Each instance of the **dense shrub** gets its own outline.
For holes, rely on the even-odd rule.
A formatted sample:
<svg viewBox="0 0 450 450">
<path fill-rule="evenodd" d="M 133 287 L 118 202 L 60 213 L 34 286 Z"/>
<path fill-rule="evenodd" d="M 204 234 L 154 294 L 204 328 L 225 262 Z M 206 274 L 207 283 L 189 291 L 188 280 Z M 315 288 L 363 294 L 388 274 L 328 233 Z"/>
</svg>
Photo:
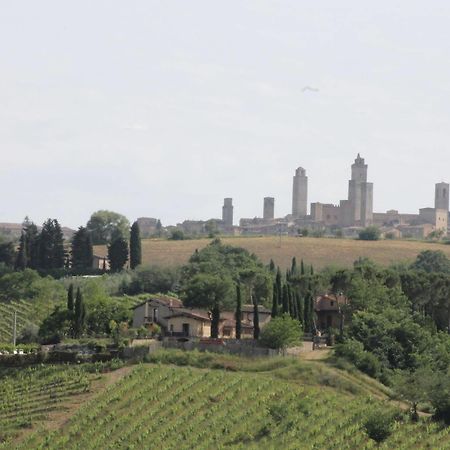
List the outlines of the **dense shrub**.
<svg viewBox="0 0 450 450">
<path fill-rule="evenodd" d="M 370 438 L 378 443 L 382 442 L 389 437 L 392 432 L 393 428 L 393 424 L 394 420 L 392 414 L 379 410 L 377 410 L 370 413 L 364 422 L 363 425 L 366 432 L 369 437 Z"/>
<path fill-rule="evenodd" d="M 301 335 L 302 331 L 301 324 L 296 320 L 291 318 L 288 314 L 284 314 L 283 316 L 277 317 L 271 320 L 263 329 L 260 336 L 260 341 L 262 345 L 270 348 L 279 349 L 287 348 L 288 346 L 299 345 L 301 341 Z"/>
<path fill-rule="evenodd" d="M 367 227 L 360 231 L 358 235 L 360 240 L 373 241 L 379 240 L 380 238 L 380 231 L 377 227 L 373 226 L 369 226 L 371 227 Z"/>
</svg>

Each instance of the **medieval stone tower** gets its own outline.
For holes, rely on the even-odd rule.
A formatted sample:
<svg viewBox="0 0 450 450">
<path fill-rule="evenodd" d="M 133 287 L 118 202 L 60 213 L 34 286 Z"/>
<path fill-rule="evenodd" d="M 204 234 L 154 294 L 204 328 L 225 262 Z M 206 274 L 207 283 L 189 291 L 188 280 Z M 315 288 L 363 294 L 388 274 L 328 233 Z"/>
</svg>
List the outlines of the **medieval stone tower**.
<svg viewBox="0 0 450 450">
<path fill-rule="evenodd" d="M 295 218 L 302 218 L 306 217 L 307 213 L 308 186 L 308 178 L 306 175 L 306 171 L 302 167 L 298 167 L 295 174 L 293 178 L 293 187 L 292 210 L 292 216 Z"/>
<path fill-rule="evenodd" d="M 449 210 L 449 189 L 450 185 L 446 183 L 442 182 L 443 183 L 437 183 L 435 189 L 435 209 L 438 210 L 444 210 L 448 212 Z"/>
<path fill-rule="evenodd" d="M 263 212 L 263 218 L 267 220 L 272 219 L 274 219 L 274 207 L 275 199 L 272 197 L 265 197 L 264 199 Z"/>
<path fill-rule="evenodd" d="M 348 224 L 365 227 L 373 223 L 373 183 L 368 183 L 367 180 L 368 166 L 363 158 L 362 159 L 359 153 L 351 169 L 352 174 L 349 183 L 348 209 L 348 213 L 350 216 L 345 218 Z"/>
<path fill-rule="evenodd" d="M 233 225 L 233 211 L 232 198 L 225 198 L 224 200 L 224 204 L 222 208 L 222 219 L 226 227 L 232 227 Z"/>
</svg>

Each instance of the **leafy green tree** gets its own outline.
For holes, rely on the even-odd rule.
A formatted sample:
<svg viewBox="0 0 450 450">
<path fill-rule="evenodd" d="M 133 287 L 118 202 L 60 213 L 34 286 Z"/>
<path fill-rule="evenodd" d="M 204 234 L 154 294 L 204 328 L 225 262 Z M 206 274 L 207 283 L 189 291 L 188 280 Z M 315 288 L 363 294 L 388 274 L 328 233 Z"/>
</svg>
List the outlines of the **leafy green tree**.
<svg viewBox="0 0 450 450">
<path fill-rule="evenodd" d="M 380 231 L 378 227 L 373 226 L 369 226 L 360 231 L 358 234 L 360 240 L 371 241 L 375 241 L 380 239 Z"/>
<path fill-rule="evenodd" d="M 159 293 L 176 292 L 179 290 L 180 278 L 180 269 L 176 267 L 163 267 L 155 265 L 145 266 L 147 265 L 139 265 L 135 270 L 132 276 L 134 278 L 127 293 L 136 294 L 141 292 L 152 293 Z"/>
<path fill-rule="evenodd" d="M 6 264 L 4 265 L 8 267 L 13 267 L 15 262 L 15 251 L 14 246 L 12 242 L 2 242 L 0 239 L 0 263 Z"/>
<path fill-rule="evenodd" d="M 395 392 L 404 400 L 410 403 L 410 410 L 411 418 L 414 422 L 419 420 L 418 407 L 419 402 L 428 401 L 428 395 L 434 375 L 432 371 L 429 367 L 421 367 L 413 371 L 396 371 L 390 380 Z"/>
<path fill-rule="evenodd" d="M 93 247 L 89 231 L 84 227 L 80 227 L 74 234 L 72 238 L 71 245 L 71 265 L 74 270 L 83 272 L 92 270 L 93 264 Z"/>
<path fill-rule="evenodd" d="M 72 328 L 72 324 L 73 316 L 71 312 L 66 309 L 61 309 L 61 306 L 56 306 L 52 313 L 44 319 L 39 329 L 38 334 L 41 342 L 45 344 L 56 344 L 60 342 L 65 338 L 70 336 Z"/>
<path fill-rule="evenodd" d="M 110 268 L 112 272 L 117 272 L 122 271 L 128 259 L 128 243 L 123 237 L 119 237 L 114 240 L 108 246 L 108 257 Z"/>
<path fill-rule="evenodd" d="M 212 243 L 201 250 L 194 253 L 187 264 L 182 268 L 182 278 L 183 296 L 194 306 L 203 307 L 200 301 L 196 301 L 189 292 L 193 281 L 197 280 L 195 275 L 205 274 L 221 278 L 230 286 L 221 303 L 221 307 L 234 312 L 236 304 L 236 298 L 234 284 L 241 282 L 241 293 L 243 299 L 248 299 L 249 303 L 253 304 L 252 295 L 257 297 L 259 304 L 270 304 L 271 292 L 271 280 L 270 273 L 259 260 L 245 249 L 222 244 L 219 239 L 215 239 Z"/>
<path fill-rule="evenodd" d="M 93 213 L 87 223 L 87 228 L 91 235 L 91 238 L 94 245 L 105 244 L 109 244 L 118 238 L 128 239 L 129 235 L 130 224 L 127 218 L 121 214 L 112 211 L 104 210 L 100 210 Z"/>
<path fill-rule="evenodd" d="M 48 219 L 43 225 L 39 238 L 39 269 L 47 270 L 56 269 L 63 269 L 65 265 L 65 260 L 64 239 L 61 227 L 56 219 Z"/>
<path fill-rule="evenodd" d="M 286 313 L 271 320 L 262 330 L 260 336 L 260 340 L 261 344 L 270 348 L 279 349 L 284 349 L 290 346 L 301 344 L 301 327 L 298 321 L 292 318 Z"/>
<path fill-rule="evenodd" d="M 425 250 L 420 253 L 417 257 L 416 261 L 412 264 L 411 268 L 415 270 L 422 270 L 429 273 L 438 272 L 449 274 L 450 272 L 450 261 L 444 253 L 440 250 L 435 251 L 429 250 Z"/>
<path fill-rule="evenodd" d="M 211 338 L 218 338 L 218 325 L 220 318 L 220 312 L 223 308 L 227 298 L 233 289 L 233 281 L 228 277 L 223 277 L 216 275 L 205 273 L 198 273 L 188 280 L 184 288 L 184 304 L 189 307 L 202 307 L 211 310 L 212 315 Z"/>
<path fill-rule="evenodd" d="M 130 240 L 130 269 L 134 269 L 142 263 L 142 251 L 141 244 L 140 231 L 139 226 L 136 220 L 131 227 Z"/>
<path fill-rule="evenodd" d="M 242 325 L 242 309 L 241 290 L 239 282 L 236 286 L 236 310 L 235 314 L 236 328 L 236 339 L 241 339 Z"/>
<path fill-rule="evenodd" d="M 443 421 L 446 425 L 450 425 L 450 375 L 448 369 L 447 371 L 435 372 L 432 379 L 429 381 L 430 383 L 428 396 L 435 411 L 434 416 L 435 420 Z"/>
</svg>

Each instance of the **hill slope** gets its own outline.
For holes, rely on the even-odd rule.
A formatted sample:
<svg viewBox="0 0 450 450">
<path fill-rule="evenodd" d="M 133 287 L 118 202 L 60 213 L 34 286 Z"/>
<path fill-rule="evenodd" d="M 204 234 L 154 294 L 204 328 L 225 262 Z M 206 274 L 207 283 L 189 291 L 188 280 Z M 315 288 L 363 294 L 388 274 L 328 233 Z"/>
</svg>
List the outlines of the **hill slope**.
<svg viewBox="0 0 450 450">
<path fill-rule="evenodd" d="M 376 399 L 363 394 L 355 395 L 326 387 L 282 380 L 268 372 L 252 373 L 146 364 L 135 367 L 131 373 L 82 406 L 72 418 L 56 431 L 38 430 L 30 435 L 17 448 L 83 449 L 152 448 L 177 449 L 245 448 L 330 449 L 368 449 L 377 447 L 364 433 L 361 424 L 368 410 L 374 406 L 390 407 Z M 450 448 L 450 438 L 448 430 L 424 420 L 418 424 L 406 423 L 396 424 L 393 434 L 380 448 L 410 449 L 415 448 Z"/>
<path fill-rule="evenodd" d="M 394 240 L 362 241 L 347 239 L 310 238 L 281 237 L 281 241 L 278 237 L 270 236 L 266 237 L 248 237 L 222 238 L 223 243 L 243 247 L 255 254 L 265 263 L 269 262 L 271 258 L 284 269 L 290 267 L 292 257 L 296 257 L 298 261 L 303 258 L 306 264 L 312 264 L 317 268 L 333 265 L 350 267 L 359 257 L 367 257 L 382 265 L 388 265 L 394 262 L 414 260 L 420 252 L 428 249 L 435 250 L 443 250 L 450 258 L 450 246 L 423 242 Z M 143 263 L 148 264 L 154 264 L 171 266 L 184 264 L 196 249 L 201 249 L 209 243 L 209 239 L 174 241 L 147 239 L 142 241 L 143 255 Z M 102 256 L 106 256 L 106 246 L 95 246 L 95 253 Z"/>
</svg>

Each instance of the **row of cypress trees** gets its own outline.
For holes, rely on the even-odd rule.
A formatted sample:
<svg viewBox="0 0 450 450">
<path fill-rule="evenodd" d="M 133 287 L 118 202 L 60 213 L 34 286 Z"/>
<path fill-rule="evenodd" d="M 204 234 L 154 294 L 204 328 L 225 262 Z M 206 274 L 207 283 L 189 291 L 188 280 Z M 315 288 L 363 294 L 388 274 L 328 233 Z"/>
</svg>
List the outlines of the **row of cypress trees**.
<svg viewBox="0 0 450 450">
<path fill-rule="evenodd" d="M 64 246 L 64 239 L 61 227 L 56 219 L 49 219 L 43 224 L 41 232 L 39 232 L 37 226 L 33 223 L 26 219 L 24 223 L 24 227 L 20 237 L 19 246 L 16 258 L 15 268 L 18 270 L 23 270 L 27 268 L 48 270 L 64 268 L 66 256 Z"/>
<path fill-rule="evenodd" d="M 300 323 L 303 330 L 310 333 L 315 330 L 314 309 L 314 294 L 313 283 L 314 269 L 312 265 L 307 273 L 303 260 L 301 260 L 300 270 L 298 270 L 295 256 L 292 260 L 291 269 L 287 271 L 284 280 L 279 267 L 276 268 L 272 259 L 270 263 L 269 268 L 272 273 L 276 273 L 273 288 L 273 294 L 271 314 L 272 318 L 282 314 L 288 314 Z M 241 339 L 242 331 L 242 322 L 241 322 L 242 310 L 241 285 L 238 283 L 236 287 L 236 309 L 235 313 L 236 327 L 236 339 Z M 260 333 L 258 304 L 255 298 L 253 301 L 253 335 L 254 339 L 258 339 Z"/>
<path fill-rule="evenodd" d="M 299 321 L 304 331 L 309 333 L 314 331 L 315 327 L 314 314 L 314 291 L 313 286 L 314 270 L 312 265 L 308 272 L 302 259 L 299 270 L 295 256 L 292 260 L 291 269 L 287 271 L 283 280 L 280 268 L 277 268 L 273 290 L 272 308 L 271 315 L 275 317 L 281 314 L 288 314 L 294 319 Z M 272 272 L 275 272 L 275 265 L 271 260 L 270 268 Z"/>
<path fill-rule="evenodd" d="M 44 223 L 40 232 L 35 224 L 26 218 L 19 242 L 15 265 L 15 270 L 23 270 L 27 268 L 45 271 L 71 268 L 76 273 L 87 273 L 93 269 L 93 247 L 90 232 L 86 227 L 80 226 L 72 238 L 69 252 L 65 249 L 63 232 L 59 223 L 56 219 L 49 219 Z M 142 255 L 139 225 L 136 220 L 131 227 L 130 244 L 121 235 L 108 245 L 108 257 L 112 271 L 118 271 L 122 270 L 129 258 L 131 269 L 135 269 L 142 261 Z"/>
</svg>

